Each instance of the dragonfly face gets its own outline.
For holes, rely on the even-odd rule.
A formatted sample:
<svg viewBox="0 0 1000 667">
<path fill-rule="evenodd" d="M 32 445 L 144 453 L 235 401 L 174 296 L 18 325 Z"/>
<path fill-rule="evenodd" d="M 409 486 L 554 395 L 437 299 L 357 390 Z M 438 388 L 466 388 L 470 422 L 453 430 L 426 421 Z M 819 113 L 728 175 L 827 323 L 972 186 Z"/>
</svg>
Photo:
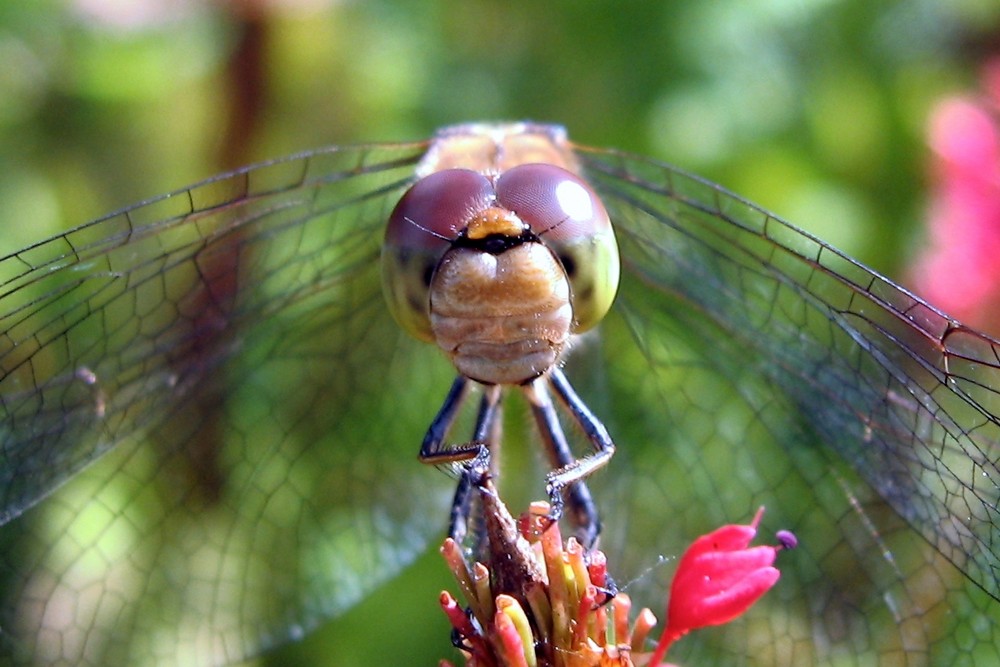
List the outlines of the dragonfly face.
<svg viewBox="0 0 1000 667">
<path fill-rule="evenodd" d="M 332 148 L 240 170 L 108 217 L 0 259 L 0 664 L 218 664 L 255 654 L 351 607 L 441 538 L 451 485 L 412 461 L 412 452 L 456 369 L 396 325 L 427 339 L 434 335 L 434 316 L 409 309 L 413 293 L 389 280 L 386 309 L 379 260 L 387 222 L 406 192 L 432 173 L 497 158 L 496 144 L 472 138 L 444 150 L 442 141 Z M 1000 418 L 1000 351 L 995 341 L 962 326 L 832 248 L 718 187 L 646 158 L 571 145 L 552 127 L 543 141 L 506 142 L 496 174 L 543 162 L 582 176 L 608 213 L 622 262 L 618 295 L 603 322 L 548 371 L 523 387 L 543 441 L 554 431 L 549 389 L 572 410 L 586 401 L 621 445 L 604 473 L 587 480 L 603 519 L 601 543 L 619 580 L 628 580 L 718 525 L 744 520 L 766 504 L 766 524 L 795 531 L 800 546 L 783 560 L 781 582 L 743 620 L 681 641 L 671 660 L 680 664 L 991 664 L 1000 660 Z M 662 608 L 669 563 L 628 587 L 637 602 Z M 423 265 L 457 235 L 421 221 Z M 570 278 L 567 289 L 572 309 L 570 336 L 590 318 L 572 299 L 583 291 Z M 592 443 L 607 437 L 586 412 L 567 419 L 583 424 Z M 415 294 L 430 305 L 438 267 Z M 526 126 L 504 126 L 495 135 L 532 137 Z M 476 422 L 490 423 L 490 400 L 483 400 Z M 568 262 L 554 243 L 548 256 L 565 269 Z M 506 229 L 510 221 L 498 214 L 481 222 Z M 586 510 L 589 497 L 576 497 L 569 508 Z M 543 241 L 558 227 L 531 231 Z"/>
<path fill-rule="evenodd" d="M 390 308 L 399 323 L 417 338 L 436 341 L 464 375 L 488 384 L 521 384 L 541 375 L 557 361 L 570 333 L 592 328 L 609 309 L 617 286 L 619 265 L 612 227 L 602 204 L 582 180 L 565 170 L 548 164 L 528 164 L 489 177 L 481 172 L 457 168 L 430 173 L 407 191 L 389 219 L 383 253 L 383 281 Z"/>
</svg>

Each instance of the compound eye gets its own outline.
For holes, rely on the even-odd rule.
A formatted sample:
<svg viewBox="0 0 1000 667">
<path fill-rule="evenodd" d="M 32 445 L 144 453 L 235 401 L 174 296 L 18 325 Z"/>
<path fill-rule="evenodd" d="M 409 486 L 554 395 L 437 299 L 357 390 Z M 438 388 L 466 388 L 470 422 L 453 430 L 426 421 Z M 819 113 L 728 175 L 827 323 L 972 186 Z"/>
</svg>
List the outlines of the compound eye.
<svg viewBox="0 0 1000 667">
<path fill-rule="evenodd" d="M 607 211 L 590 186 L 576 175 L 562 168 L 546 164 L 528 164 L 515 167 L 503 173 L 496 182 L 497 201 L 502 207 L 511 211 L 531 227 L 532 231 L 556 254 L 562 264 L 570 283 L 576 332 L 585 331 L 598 323 L 610 308 L 617 291 L 620 269 L 620 262 L 613 230 Z"/>
<path fill-rule="evenodd" d="M 494 188 L 489 179 L 477 172 L 464 169 L 449 169 L 430 174 L 415 183 L 402 197 L 390 216 L 385 239 L 387 243 L 410 248 L 428 247 L 447 248 L 465 227 L 471 217 L 490 206 L 495 198 Z"/>
<path fill-rule="evenodd" d="M 492 205 L 496 196 L 492 183 L 480 173 L 464 169 L 451 169 L 433 173 L 416 182 L 401 198 L 389 218 L 382 249 L 382 269 L 383 291 L 392 315 L 405 330 L 420 340 L 433 341 L 429 312 L 429 287 L 438 263 L 473 216 Z"/>
<path fill-rule="evenodd" d="M 529 225 L 534 233 L 549 241 L 558 241 L 589 235 L 610 227 L 607 213 L 597 196 L 583 180 L 567 170 L 548 164 L 528 164 L 512 168 L 500 176 L 496 184 L 497 197 L 499 204 L 513 212 Z"/>
</svg>

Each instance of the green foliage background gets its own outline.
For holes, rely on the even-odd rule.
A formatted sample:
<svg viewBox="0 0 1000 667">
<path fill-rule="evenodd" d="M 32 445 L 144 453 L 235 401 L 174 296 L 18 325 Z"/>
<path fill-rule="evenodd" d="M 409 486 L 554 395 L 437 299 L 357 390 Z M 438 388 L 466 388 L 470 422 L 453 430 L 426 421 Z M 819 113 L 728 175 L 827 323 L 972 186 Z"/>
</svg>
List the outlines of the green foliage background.
<svg viewBox="0 0 1000 667">
<path fill-rule="evenodd" d="M 976 89 L 977 68 L 1000 33 L 1000 6 L 990 0 L 869 2 L 865 0 L 739 0 L 655 2 L 488 2 L 481 0 L 333 2 L 173 2 L 154 0 L 123 2 L 37 0 L 0 5 L 0 255 L 127 204 L 179 187 L 239 164 L 327 144 L 422 138 L 441 125 L 477 119 L 531 119 L 564 123 L 577 142 L 617 147 L 667 160 L 726 185 L 890 275 L 899 273 L 921 239 L 927 171 L 924 131 L 929 110 L 942 96 Z M 361 665 L 380 663 L 428 664 L 450 654 L 447 625 L 434 607 L 437 591 L 447 583 L 432 554 L 391 588 L 298 644 L 262 659 L 260 664 Z M 393 597 L 411 594 L 427 599 L 426 617 L 394 617 Z"/>
</svg>

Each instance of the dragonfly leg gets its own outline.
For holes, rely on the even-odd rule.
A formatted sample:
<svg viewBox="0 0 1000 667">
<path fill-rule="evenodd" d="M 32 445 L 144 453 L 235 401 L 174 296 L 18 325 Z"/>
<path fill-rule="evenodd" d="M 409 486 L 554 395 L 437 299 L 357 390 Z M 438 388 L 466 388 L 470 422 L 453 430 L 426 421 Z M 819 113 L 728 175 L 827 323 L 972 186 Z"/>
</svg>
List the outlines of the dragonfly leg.
<svg viewBox="0 0 1000 667">
<path fill-rule="evenodd" d="M 438 465 L 474 457 L 475 453 L 462 452 L 457 449 L 445 448 L 444 442 L 467 395 L 470 384 L 469 378 L 459 375 L 453 383 L 439 411 L 430 425 L 424 437 L 418 458 L 423 462 L 433 465 Z M 468 455 L 463 457 L 463 453 Z"/>
<path fill-rule="evenodd" d="M 501 393 L 499 386 L 485 386 L 480 405 L 472 440 L 462 445 L 446 446 L 445 440 L 467 396 L 471 381 L 463 376 L 457 376 L 442 406 L 425 435 L 419 455 L 420 461 L 433 465 L 458 464 L 460 478 L 453 500 L 449 523 L 449 535 L 460 544 L 464 543 L 471 523 L 475 526 L 474 549 L 478 549 L 486 539 L 485 530 L 481 521 L 471 522 L 475 486 L 484 476 L 496 474 L 496 456 L 491 456 L 491 450 L 497 449 L 500 437 L 500 422 L 498 418 Z"/>
<path fill-rule="evenodd" d="M 472 528 L 471 549 L 478 559 L 485 553 L 488 546 L 487 526 L 482 515 L 481 503 L 474 503 L 477 489 L 488 479 L 497 477 L 501 428 L 500 410 L 501 388 L 497 385 L 486 387 L 481 399 L 472 441 L 478 449 L 476 456 L 462 463 L 460 480 L 454 496 L 450 515 L 449 534 L 457 543 L 463 544 Z"/>
<path fill-rule="evenodd" d="M 596 458 L 600 460 L 599 464 L 588 470 L 586 474 L 607 463 L 615 452 L 615 446 L 605 426 L 590 410 L 572 387 L 568 380 L 559 368 L 554 367 L 549 374 L 550 380 L 557 394 L 581 428 L 594 447 L 595 454 L 586 458 Z"/>
<path fill-rule="evenodd" d="M 558 396 L 594 446 L 595 453 L 577 460 L 571 451 L 545 384 L 545 380 L 539 379 L 526 386 L 525 390 L 554 470 L 546 475 L 547 489 L 552 507 L 551 515 L 556 520 L 562 515 L 564 498 L 569 507 L 570 521 L 575 526 L 578 540 L 588 548 L 593 547 L 599 535 L 600 525 L 597 509 L 589 490 L 583 480 L 596 469 L 606 464 L 614 452 L 614 445 L 605 428 L 582 402 L 559 369 L 553 368 L 549 376 Z"/>
</svg>

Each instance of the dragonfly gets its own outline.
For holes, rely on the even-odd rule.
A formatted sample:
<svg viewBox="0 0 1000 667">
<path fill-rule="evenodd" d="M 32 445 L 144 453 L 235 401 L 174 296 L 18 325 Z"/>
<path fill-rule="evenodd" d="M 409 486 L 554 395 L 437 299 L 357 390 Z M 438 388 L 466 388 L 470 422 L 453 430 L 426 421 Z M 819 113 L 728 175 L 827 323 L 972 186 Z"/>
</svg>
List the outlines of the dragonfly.
<svg viewBox="0 0 1000 667">
<path fill-rule="evenodd" d="M 532 137 L 557 148 L 607 210 L 622 267 L 616 295 L 601 323 L 575 337 L 554 367 L 614 437 L 615 455 L 585 480 L 601 518 L 600 547 L 636 602 L 662 608 L 672 562 L 694 538 L 720 525 L 747 520 L 762 504 L 774 526 L 794 531 L 800 545 L 783 560 L 781 582 L 741 620 L 684 638 L 670 660 L 681 665 L 993 664 L 1000 654 L 1000 346 L 827 244 L 719 186 L 650 158 L 574 144 L 557 126 L 513 123 L 459 125 L 417 142 L 330 147 L 247 167 L 114 213 L 0 258 L 0 664 L 223 664 L 259 654 L 351 609 L 443 538 L 455 481 L 413 460 L 457 373 L 447 357 L 399 327 L 392 281 L 383 296 L 383 249 L 388 221 L 407 191 L 425 177 L 428 160 L 468 159 L 441 148 L 448 137 Z M 516 390 L 503 400 L 504 452 L 542 440 Z M 562 415 L 574 451 L 588 452 L 587 434 Z M 469 407 L 454 428 L 475 430 L 476 410 Z"/>
</svg>

